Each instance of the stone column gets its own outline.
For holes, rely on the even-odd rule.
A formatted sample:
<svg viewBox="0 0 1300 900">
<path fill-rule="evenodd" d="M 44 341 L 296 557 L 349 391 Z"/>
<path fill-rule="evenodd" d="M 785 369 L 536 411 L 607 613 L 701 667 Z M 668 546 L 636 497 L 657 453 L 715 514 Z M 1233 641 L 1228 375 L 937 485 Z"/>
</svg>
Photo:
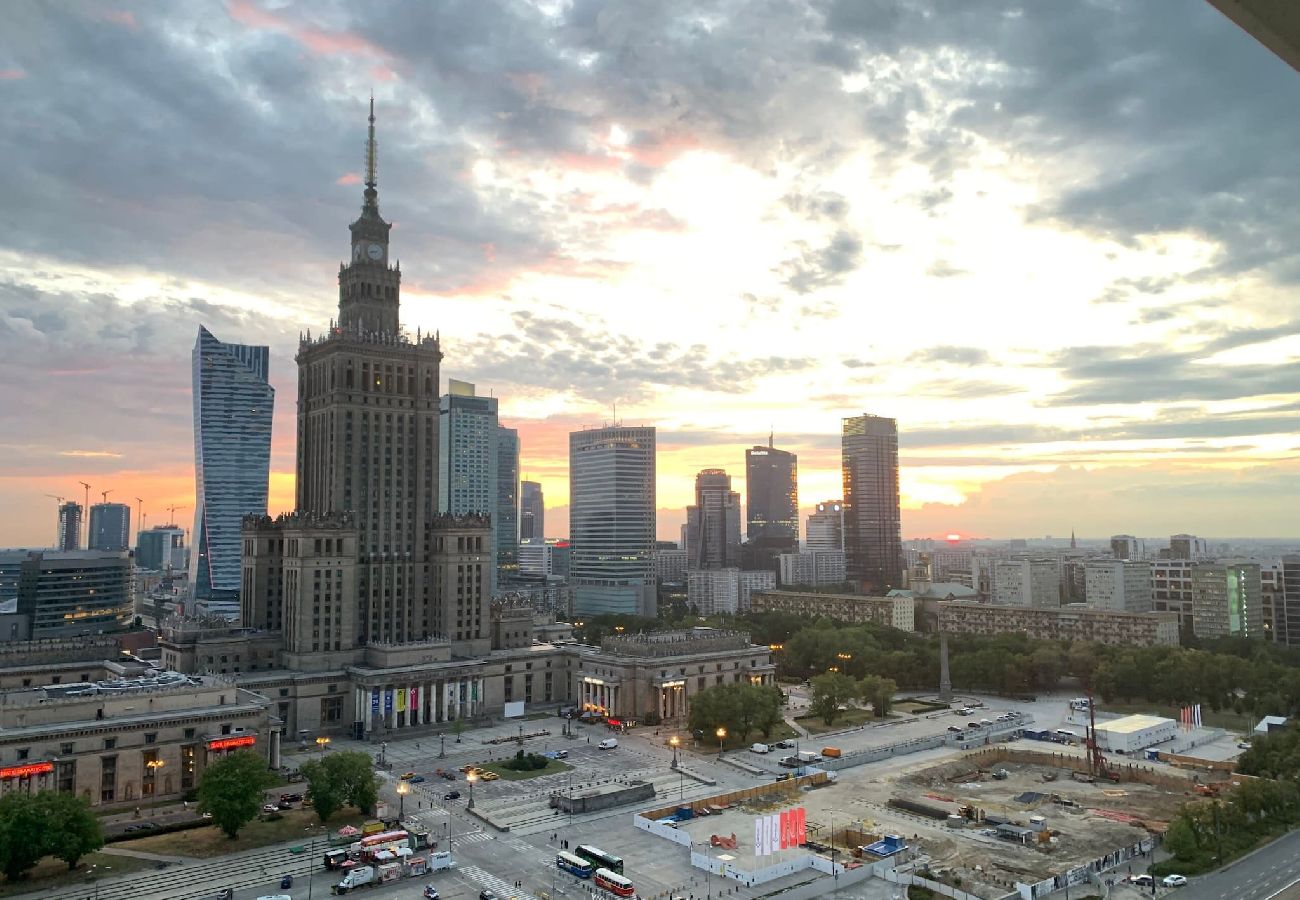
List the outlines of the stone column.
<svg viewBox="0 0 1300 900">
<path fill-rule="evenodd" d="M 387 726 L 389 730 L 396 730 L 397 722 L 396 685 L 387 685 L 384 692 L 393 691 L 393 703 L 391 712 L 387 715 Z"/>
</svg>

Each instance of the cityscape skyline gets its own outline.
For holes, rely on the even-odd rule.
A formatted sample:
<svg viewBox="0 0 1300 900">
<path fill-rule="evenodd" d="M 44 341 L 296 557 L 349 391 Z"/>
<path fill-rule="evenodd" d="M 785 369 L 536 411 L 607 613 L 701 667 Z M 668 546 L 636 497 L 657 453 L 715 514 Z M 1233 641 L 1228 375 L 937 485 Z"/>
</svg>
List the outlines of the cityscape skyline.
<svg viewBox="0 0 1300 900">
<path fill-rule="evenodd" d="M 1286 291 L 1295 250 L 1242 235 L 1290 233 L 1291 202 L 1275 202 L 1300 90 L 1271 56 L 1208 6 L 1171 17 L 1165 7 L 964 18 L 935 32 L 910 14 L 872 26 L 910 62 L 891 73 L 863 48 L 863 24 L 843 12 L 771 8 L 755 23 L 721 16 L 699 48 L 680 41 L 667 20 L 633 23 L 635 12 L 613 7 L 598 30 L 573 14 L 487 10 L 464 27 L 487 36 L 512 23 L 518 44 L 487 41 L 477 88 L 464 82 L 465 51 L 433 33 L 334 6 L 303 19 L 240 2 L 203 21 L 225 43 L 210 60 L 178 37 L 198 26 L 193 12 L 145 8 L 113 18 L 87 9 L 27 8 L 14 13 L 26 44 L 2 48 L 0 92 L 21 111 L 3 146 L 14 165 L 1 175 L 17 207 L 36 211 L 0 250 L 0 374 L 13 389 L 0 423 L 11 436 L 0 456 L 0 545 L 46 546 L 57 496 L 80 496 L 79 480 L 143 498 L 144 530 L 194 499 L 184 359 L 198 323 L 229 340 L 271 347 L 271 385 L 291 397 L 295 334 L 325 322 L 333 303 L 318 274 L 341 260 L 330 224 L 351 208 L 360 178 L 353 127 L 371 82 L 387 123 L 392 181 L 412 185 L 390 207 L 420 281 L 404 284 L 408 325 L 442 332 L 450 376 L 481 384 L 501 399 L 500 424 L 520 430 L 521 475 L 566 498 L 568 432 L 612 417 L 657 428 L 658 537 L 675 540 L 699 469 L 726 468 L 743 494 L 742 453 L 772 431 L 798 457 L 803 498 L 840 497 L 838 419 L 867 412 L 899 420 L 903 536 L 1160 535 L 1186 531 L 1217 537 L 1284 537 L 1293 531 L 1286 486 L 1296 478 L 1293 365 L 1297 334 Z M 293 509 L 293 411 L 281 403 L 273 431 L 269 511 Z M 729 58 L 774 60 L 725 88 L 707 81 L 706 48 L 725 44 Z M 146 186 L 138 153 L 103 152 L 124 120 L 134 121 L 150 156 Z M 184 73 L 193 102 L 178 107 L 158 74 L 128 63 L 141 59 Z M 247 95 L 212 75 L 237 56 L 259 70 Z M 1230 166 L 1202 149 L 1249 132 L 1248 156 Z M 619 68 L 614 40 L 646 52 L 654 78 Z M 548 533 L 564 537 L 568 509 L 548 506 Z M 74 87 L 92 59 L 98 96 Z M 694 346 L 694 336 L 727 328 L 728 342 Z M 1062 76 L 1077 67 L 1092 76 L 1087 93 Z M 1069 51 L 1078 33 L 1096 36 L 1083 54 Z M 961 63 L 951 74 L 941 64 L 950 47 Z M 1224 216 L 1213 197 L 1242 199 Z M 788 85 L 774 71 L 802 73 Z"/>
</svg>

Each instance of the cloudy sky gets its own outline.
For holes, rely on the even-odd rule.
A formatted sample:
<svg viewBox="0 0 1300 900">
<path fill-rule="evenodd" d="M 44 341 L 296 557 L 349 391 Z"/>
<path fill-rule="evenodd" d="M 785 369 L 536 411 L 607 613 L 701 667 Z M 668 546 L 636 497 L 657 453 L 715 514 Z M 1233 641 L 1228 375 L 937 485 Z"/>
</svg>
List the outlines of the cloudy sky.
<svg viewBox="0 0 1300 900">
<path fill-rule="evenodd" d="M 500 396 L 504 421 L 521 429 L 525 474 L 545 485 L 551 535 L 567 529 L 567 432 L 610 419 L 658 426 L 660 535 L 674 538 L 698 468 L 725 466 L 743 492 L 743 448 L 768 437 L 800 454 L 802 505 L 839 496 L 839 419 L 865 411 L 899 418 L 905 535 L 1200 534 L 1215 536 L 1294 536 L 1300 417 L 1300 332 L 1294 299 L 1300 275 L 1299 76 L 1199 0 L 1009 2 L 906 0 L 349 3 L 232 1 L 176 4 L 7 3 L 0 39 L 0 386 L 0 546 L 48 544 L 54 533 L 55 495 L 82 497 L 81 480 L 146 510 L 150 524 L 194 515 L 189 355 L 200 322 L 223 340 L 270 344 L 277 400 L 272 509 L 292 505 L 294 355 L 299 330 L 324 326 L 336 306 L 336 272 L 358 209 L 367 96 L 374 91 L 380 127 L 380 200 L 404 274 L 404 324 L 441 332 L 448 375 Z"/>
</svg>

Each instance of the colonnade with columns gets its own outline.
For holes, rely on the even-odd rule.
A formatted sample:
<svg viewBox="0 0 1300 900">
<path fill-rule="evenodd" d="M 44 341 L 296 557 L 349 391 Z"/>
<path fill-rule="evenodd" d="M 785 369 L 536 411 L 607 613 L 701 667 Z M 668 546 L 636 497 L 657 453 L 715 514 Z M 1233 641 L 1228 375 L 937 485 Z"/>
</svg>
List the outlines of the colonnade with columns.
<svg viewBox="0 0 1300 900">
<path fill-rule="evenodd" d="M 480 675 L 461 675 L 448 677 L 410 680 L 404 679 L 360 686 L 355 689 L 357 720 L 364 722 L 364 732 L 390 731 L 475 717 L 483 713 L 485 702 L 484 678 Z"/>
<path fill-rule="evenodd" d="M 610 684 L 601 680 L 584 677 L 579 680 L 580 693 L 578 706 L 580 710 L 595 712 L 602 715 L 617 715 L 618 708 L 619 686 L 615 684 Z"/>
</svg>

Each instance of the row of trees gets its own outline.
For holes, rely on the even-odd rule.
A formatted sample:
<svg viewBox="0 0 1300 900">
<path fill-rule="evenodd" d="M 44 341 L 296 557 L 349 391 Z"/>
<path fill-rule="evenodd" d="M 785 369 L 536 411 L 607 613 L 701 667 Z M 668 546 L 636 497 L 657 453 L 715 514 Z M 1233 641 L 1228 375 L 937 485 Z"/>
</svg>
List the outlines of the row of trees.
<svg viewBox="0 0 1300 900">
<path fill-rule="evenodd" d="M 378 801 L 379 781 L 373 770 L 371 757 L 363 751 L 345 751 L 330 754 L 321 759 L 308 762 L 301 767 L 301 771 L 309 786 L 309 794 L 319 821 L 323 824 L 344 806 L 351 806 L 367 814 L 372 813 Z"/>
<path fill-rule="evenodd" d="M 102 827 L 86 800 L 72 794 L 53 791 L 44 791 L 32 794 L 15 791 L 0 798 L 0 867 L 9 881 L 21 880 L 45 855 L 53 856 L 65 862 L 70 870 L 74 870 L 82 857 L 101 848 L 105 843 Z"/>
<path fill-rule="evenodd" d="M 1170 823 L 1162 843 L 1171 858 L 1152 867 L 1152 872 L 1158 875 L 1172 873 L 1195 874 L 1213 869 L 1254 848 L 1264 839 L 1284 833 L 1300 823 L 1300 791 L 1294 781 L 1278 781 L 1259 779 L 1244 782 L 1221 800 L 1201 801 L 1185 804 Z"/>
<path fill-rule="evenodd" d="M 841 672 L 828 672 L 811 679 L 810 710 L 828 726 L 832 725 L 850 703 L 860 699 L 871 706 L 876 716 L 882 718 L 887 715 L 899 686 L 892 679 L 874 675 L 867 675 L 860 679 L 855 679 Z"/>
<path fill-rule="evenodd" d="M 757 731 L 765 738 L 769 736 L 773 728 L 782 721 L 781 709 L 783 698 L 781 690 L 775 686 L 734 683 L 714 686 L 691 696 L 688 724 L 692 731 L 713 735 L 718 727 L 724 727 L 735 740 L 744 743 L 752 732 Z"/>
</svg>

